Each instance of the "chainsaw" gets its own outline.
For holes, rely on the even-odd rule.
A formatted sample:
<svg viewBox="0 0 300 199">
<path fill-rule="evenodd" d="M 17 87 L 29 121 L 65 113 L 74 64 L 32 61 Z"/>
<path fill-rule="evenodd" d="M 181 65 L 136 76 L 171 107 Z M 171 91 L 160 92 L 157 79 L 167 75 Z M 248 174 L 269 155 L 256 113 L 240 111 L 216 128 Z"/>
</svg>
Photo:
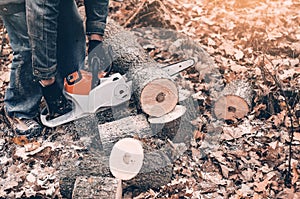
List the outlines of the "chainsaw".
<svg viewBox="0 0 300 199">
<path fill-rule="evenodd" d="M 81 70 L 75 72 L 67 76 L 64 81 L 64 88 L 63 92 L 67 99 L 73 103 L 73 107 L 72 111 L 57 117 L 49 119 L 45 113 L 45 108 L 40 116 L 42 124 L 49 127 L 55 127 L 87 116 L 96 112 L 101 108 L 116 106 L 130 100 L 132 93 L 132 81 L 127 79 L 126 76 L 119 73 L 115 73 L 111 74 L 111 70 L 112 66 L 105 72 L 98 73 L 98 67 L 92 67 L 92 72 Z M 194 59 L 189 59 L 165 66 L 161 66 L 160 68 L 167 72 L 172 77 L 173 77 L 180 72 L 194 65 Z M 99 59 L 95 61 L 99 64 Z"/>
</svg>

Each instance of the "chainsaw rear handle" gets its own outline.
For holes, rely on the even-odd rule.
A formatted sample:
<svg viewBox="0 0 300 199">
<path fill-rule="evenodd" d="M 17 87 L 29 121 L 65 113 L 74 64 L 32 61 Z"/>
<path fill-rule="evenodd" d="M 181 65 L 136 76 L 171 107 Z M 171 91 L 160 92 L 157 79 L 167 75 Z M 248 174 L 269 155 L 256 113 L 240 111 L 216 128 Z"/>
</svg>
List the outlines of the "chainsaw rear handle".
<svg viewBox="0 0 300 199">
<path fill-rule="evenodd" d="M 76 71 L 69 75 L 65 78 L 68 85 L 73 85 L 77 83 L 82 79 L 82 75 L 80 70 Z"/>
<path fill-rule="evenodd" d="M 101 62 L 99 57 L 97 56 L 93 56 L 91 59 L 91 64 L 92 74 L 92 78 L 91 89 L 93 89 L 97 86 L 99 85 L 99 81 L 98 74 L 99 70 L 101 67 Z"/>
</svg>

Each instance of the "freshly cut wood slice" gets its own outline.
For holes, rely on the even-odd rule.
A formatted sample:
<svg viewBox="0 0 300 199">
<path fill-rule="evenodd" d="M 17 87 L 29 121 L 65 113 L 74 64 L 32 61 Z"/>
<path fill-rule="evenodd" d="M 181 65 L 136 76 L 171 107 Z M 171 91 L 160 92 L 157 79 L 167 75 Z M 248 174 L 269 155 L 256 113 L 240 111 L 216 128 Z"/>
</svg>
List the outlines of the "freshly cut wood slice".
<svg viewBox="0 0 300 199">
<path fill-rule="evenodd" d="M 118 141 L 114 146 L 111 152 L 109 160 L 109 164 L 110 170 L 115 177 L 122 180 L 129 180 L 136 176 L 139 172 L 142 167 L 143 163 L 144 155 L 143 148 L 141 142 L 135 139 L 131 138 L 125 138 L 123 139 Z"/>
<path fill-rule="evenodd" d="M 174 85 L 173 82 L 167 79 L 157 79 L 152 82 L 148 83 L 146 87 L 143 90 L 141 94 L 141 98 L 140 98 L 142 110 L 147 114 L 151 116 L 156 116 L 158 117 L 163 115 L 171 111 L 177 103 L 178 99 L 177 89 Z"/>
<path fill-rule="evenodd" d="M 148 120 L 150 124 L 165 124 L 173 121 L 179 118 L 185 114 L 186 110 L 186 108 L 185 107 L 181 105 L 177 105 L 174 110 L 160 117 L 149 117 Z"/>
<path fill-rule="evenodd" d="M 186 113 L 186 109 L 184 106 L 178 105 L 177 105 L 174 110 L 160 117 L 150 117 L 149 116 L 148 121 L 152 130 L 155 134 L 155 137 L 157 137 L 161 139 L 173 139 L 177 132 L 179 128 L 181 120 L 181 117 Z"/>
<path fill-rule="evenodd" d="M 219 96 L 220 96 L 217 100 L 214 105 L 214 113 L 217 118 L 220 119 L 230 120 L 235 121 L 236 119 L 240 119 L 244 117 L 250 111 L 251 103 L 253 96 L 252 89 L 249 83 L 244 81 L 241 81 L 237 80 L 227 85 L 224 89 Z"/>
<path fill-rule="evenodd" d="M 143 112 L 151 116 L 159 117 L 168 113 L 174 109 L 178 101 L 178 96 L 179 96 L 177 87 L 175 83 L 167 73 L 161 69 L 156 67 L 152 67 L 148 68 L 145 68 L 141 70 L 135 72 L 133 79 L 133 87 L 137 98 L 140 103 L 139 105 Z"/>
</svg>

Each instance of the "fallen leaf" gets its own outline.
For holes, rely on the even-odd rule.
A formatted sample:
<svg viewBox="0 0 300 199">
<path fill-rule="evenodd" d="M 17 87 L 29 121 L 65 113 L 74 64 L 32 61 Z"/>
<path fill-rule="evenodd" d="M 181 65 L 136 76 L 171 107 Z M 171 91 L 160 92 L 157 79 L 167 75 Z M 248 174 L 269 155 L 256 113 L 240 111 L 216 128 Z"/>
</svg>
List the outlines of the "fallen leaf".
<svg viewBox="0 0 300 199">
<path fill-rule="evenodd" d="M 195 140 L 200 139 L 202 140 L 204 138 L 204 134 L 197 130 L 194 132 L 194 138 Z"/>
<path fill-rule="evenodd" d="M 266 191 L 266 188 L 270 182 L 269 183 L 269 179 L 266 178 L 264 181 L 260 182 L 255 182 L 254 185 L 256 188 L 253 189 L 258 192 L 262 192 Z"/>
<path fill-rule="evenodd" d="M 293 163 L 292 168 L 293 177 L 292 180 L 292 184 L 294 184 L 298 181 L 299 177 L 299 174 L 297 170 L 297 164 L 295 163 Z"/>
<path fill-rule="evenodd" d="M 26 180 L 31 183 L 37 182 L 36 181 L 36 176 L 35 176 L 31 173 L 30 173 L 26 176 Z"/>
<path fill-rule="evenodd" d="M 294 140 L 300 141 L 300 133 L 296 132 L 294 132 Z"/>
<path fill-rule="evenodd" d="M 236 50 L 235 54 L 234 55 L 235 59 L 239 61 L 240 60 L 244 57 L 244 55 L 243 51 L 239 50 Z"/>
<path fill-rule="evenodd" d="M 12 140 L 14 143 L 20 146 L 24 146 L 24 145 L 29 143 L 29 140 L 24 136 L 17 136 L 19 137 L 14 137 Z"/>
<path fill-rule="evenodd" d="M 35 150 L 40 147 L 40 143 L 36 141 L 32 142 L 31 142 L 24 145 L 25 149 L 25 152 L 30 152 Z"/>
</svg>

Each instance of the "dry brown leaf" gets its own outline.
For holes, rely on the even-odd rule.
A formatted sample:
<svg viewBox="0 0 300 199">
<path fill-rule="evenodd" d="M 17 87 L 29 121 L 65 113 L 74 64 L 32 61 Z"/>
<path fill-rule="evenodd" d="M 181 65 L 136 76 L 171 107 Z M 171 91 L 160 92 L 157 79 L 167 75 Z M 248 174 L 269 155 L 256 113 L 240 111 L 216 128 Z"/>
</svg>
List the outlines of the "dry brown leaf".
<svg viewBox="0 0 300 199">
<path fill-rule="evenodd" d="M 300 141 L 300 133 L 296 132 L 294 132 L 294 140 Z"/>
<path fill-rule="evenodd" d="M 254 191 L 252 190 L 250 185 L 248 184 L 242 184 L 241 188 L 238 190 L 237 189 L 237 194 L 243 197 L 246 197 L 254 194 L 253 193 Z"/>
<path fill-rule="evenodd" d="M 271 183 L 268 181 L 270 180 L 266 178 L 266 179 L 261 182 L 255 182 L 254 185 L 255 186 L 254 190 L 258 192 L 262 192 L 266 191 L 266 189 L 269 183 Z"/>
<path fill-rule="evenodd" d="M 220 165 L 222 172 L 223 176 L 226 178 L 230 177 L 229 176 L 229 172 L 231 172 L 235 170 L 232 168 L 230 168 L 222 164 L 220 164 Z"/>
<path fill-rule="evenodd" d="M 244 57 L 244 55 L 243 51 L 239 50 L 236 50 L 234 55 L 235 59 L 239 61 L 240 60 Z"/>
<path fill-rule="evenodd" d="M 299 177 L 299 172 L 297 170 L 297 164 L 294 162 L 292 166 L 292 174 L 293 172 L 292 184 L 294 184 L 298 181 Z"/>
<path fill-rule="evenodd" d="M 193 159 L 195 159 L 195 160 L 200 158 L 201 157 L 201 153 L 200 153 L 199 149 L 193 147 L 191 148 Z"/>
<path fill-rule="evenodd" d="M 195 131 L 194 132 L 194 139 L 197 140 L 198 139 L 203 140 L 203 139 L 205 135 L 201 132 L 197 130 Z"/>
<path fill-rule="evenodd" d="M 7 72 L 3 72 L 0 76 L 0 80 L 3 82 L 7 82 L 6 83 L 10 81 L 10 72 L 9 71 L 5 71 Z"/>
<path fill-rule="evenodd" d="M 29 140 L 24 136 L 17 136 L 19 137 L 14 137 L 12 140 L 14 143 L 20 146 L 24 146 L 24 145 L 29 143 Z"/>
<path fill-rule="evenodd" d="M 243 178 L 246 182 L 251 181 L 252 181 L 253 177 L 254 177 L 255 171 L 251 170 L 253 169 L 247 168 L 247 170 L 243 170 L 242 173 Z"/>
<path fill-rule="evenodd" d="M 268 121 L 272 121 L 273 122 L 276 127 L 277 125 L 277 127 L 283 123 L 286 115 L 286 110 L 281 111 L 279 114 L 275 115 L 272 115 L 268 120 Z"/>
<path fill-rule="evenodd" d="M 35 150 L 41 146 L 41 144 L 39 142 L 35 141 L 28 143 L 24 145 L 25 148 L 25 152 L 30 152 Z"/>
<path fill-rule="evenodd" d="M 231 62 L 230 67 L 231 70 L 237 73 L 243 73 L 247 71 L 248 69 L 244 66 L 237 64 L 233 62 Z"/>
</svg>

